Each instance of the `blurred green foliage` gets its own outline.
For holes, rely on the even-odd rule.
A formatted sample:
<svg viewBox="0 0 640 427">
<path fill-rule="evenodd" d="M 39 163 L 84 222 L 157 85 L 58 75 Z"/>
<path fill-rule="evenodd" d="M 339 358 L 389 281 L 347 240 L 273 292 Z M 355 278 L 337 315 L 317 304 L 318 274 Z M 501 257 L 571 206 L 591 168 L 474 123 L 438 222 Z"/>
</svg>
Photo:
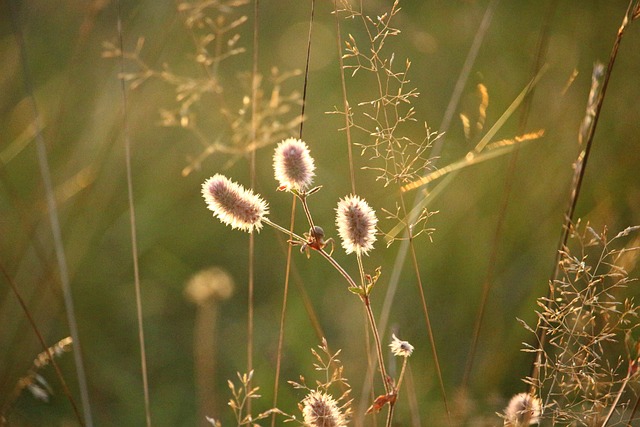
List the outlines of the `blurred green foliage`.
<svg viewBox="0 0 640 427">
<path fill-rule="evenodd" d="M 52 343 L 68 334 L 31 126 L 34 122 L 24 88 L 23 79 L 31 79 L 41 116 L 56 193 L 96 425 L 143 425 L 144 416 L 126 185 L 119 60 L 102 57 L 104 41 L 117 43 L 117 3 L 27 0 L 17 3 L 17 23 L 24 34 L 31 76 L 24 76 L 6 2 L 0 4 L 0 261 L 13 278 L 45 338 Z M 514 393 L 525 389 L 520 379 L 529 373 L 530 355 L 519 352 L 522 341 L 532 341 L 515 317 L 534 322 L 535 299 L 546 292 L 569 194 L 572 165 L 578 153 L 577 133 L 584 114 L 594 61 L 606 62 L 627 1 L 559 2 L 553 16 L 546 15 L 550 2 L 503 2 L 498 5 L 456 112 L 475 113 L 475 84 L 484 83 L 490 96 L 486 126 L 495 122 L 529 80 L 540 31 L 549 25 L 547 72 L 535 89 L 527 130 L 545 129 L 545 137 L 520 149 L 492 286 L 468 396 L 490 419 Z M 173 86 L 153 78 L 127 93 L 128 136 L 132 144 L 133 181 L 153 425 L 195 425 L 197 417 L 193 333 L 198 308 L 183 296 L 188 279 L 202 269 L 217 265 L 229 271 L 237 285 L 232 298 L 218 304 L 215 404 L 209 414 L 231 425 L 226 381 L 246 369 L 248 235 L 223 226 L 208 213 L 200 195 L 200 182 L 219 171 L 246 185 L 249 181 L 248 160 L 219 153 L 207 157 L 186 177 L 181 172 L 205 150 L 199 140 L 181 127 L 162 127 L 160 111 L 179 108 Z M 423 237 L 415 242 L 448 394 L 456 397 L 462 377 L 507 176 L 508 155 L 462 171 L 430 208 L 440 212 L 430 219 L 433 241 Z M 635 23 L 625 35 L 604 104 L 576 214 L 596 227 L 617 230 L 640 222 L 639 131 L 640 26 Z M 294 250 L 294 273 L 288 306 L 279 406 L 292 414 L 302 396 L 283 381 L 313 376 L 311 349 L 320 342 L 304 307 L 301 286 L 309 298 L 331 348 L 343 348 L 342 359 L 358 400 L 366 366 L 364 315 L 358 299 L 347 292 L 341 277 L 316 255 L 308 259 Z M 409 77 L 421 95 L 413 104 L 419 118 L 435 130 L 442 119 L 461 68 L 489 1 L 405 1 L 395 23 L 403 31 L 386 46 L 400 62 L 412 59 Z M 346 142 L 341 117 L 324 113 L 343 106 L 332 2 L 316 2 L 304 135 L 318 166 L 316 182 L 324 188 L 310 200 L 314 219 L 335 237 L 334 210 L 338 199 L 350 192 Z M 121 1 L 125 49 L 133 51 L 140 36 L 146 40 L 139 57 L 154 70 L 166 65 L 177 74 L 207 78 L 195 59 L 193 36 L 175 2 Z M 256 236 L 255 343 L 255 381 L 264 397 L 253 404 L 260 411 L 271 405 L 286 256 L 285 240 L 268 227 Z M 443 411 L 413 272 L 408 262 L 391 312 L 391 327 L 416 347 L 410 370 L 423 417 L 440 421 Z M 310 3 L 297 0 L 260 2 L 259 71 L 267 76 L 273 66 L 281 70 L 304 69 Z M 42 349 L 9 287 L 3 282 L 0 295 L 0 407 Z M 46 404 L 24 391 L 9 413 L 9 425 L 69 425 L 75 419 L 50 367 L 42 372 L 56 392 Z M 220 80 L 229 111 L 240 110 L 245 89 L 236 75 L 251 71 L 252 5 L 238 10 L 250 19 L 237 29 L 246 52 L 220 64 Z M 272 146 L 257 150 L 257 189 L 270 203 L 271 219 L 285 226 L 289 223 L 291 196 L 277 192 L 271 169 Z M 219 99 L 206 93 L 193 113 L 208 142 L 230 143 L 232 137 L 220 112 Z M 357 189 L 377 210 L 392 209 L 397 191 L 376 184 L 372 171 L 357 170 Z M 376 312 L 380 310 L 398 247 L 379 244 L 365 263 L 370 271 L 380 264 L 383 274 L 373 298 Z M 438 166 L 459 159 L 474 146 L 464 138 L 461 122 L 453 119 Z M 66 378 L 76 393 L 73 358 L 69 354 L 58 359 Z M 364 1 L 365 12 L 375 17 L 390 7 L 390 1 Z M 497 136 L 508 139 L 518 133 L 518 111 Z M 282 92 L 302 91 L 302 74 L 284 82 Z M 363 36 L 356 21 L 341 21 L 343 35 Z M 355 260 L 336 247 L 335 257 L 355 274 Z M 362 98 L 369 89 L 347 81 L 351 97 Z M 399 404 L 398 420 L 409 420 L 407 403 Z M 306 231 L 298 211 L 297 231 Z M 127 72 L 135 72 L 135 64 L 126 62 Z M 357 157 L 356 167 L 368 159 Z"/>
</svg>

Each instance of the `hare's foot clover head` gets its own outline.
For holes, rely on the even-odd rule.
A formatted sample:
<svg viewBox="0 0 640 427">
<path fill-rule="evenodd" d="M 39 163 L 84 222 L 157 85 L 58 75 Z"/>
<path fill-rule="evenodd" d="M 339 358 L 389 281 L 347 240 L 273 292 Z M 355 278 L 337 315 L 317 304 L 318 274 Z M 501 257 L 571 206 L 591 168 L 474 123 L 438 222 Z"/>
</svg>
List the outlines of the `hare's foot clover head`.
<svg viewBox="0 0 640 427">
<path fill-rule="evenodd" d="M 202 194 L 206 202 L 208 207 L 220 221 L 227 225 L 244 231 L 251 232 L 255 229 L 259 231 L 263 227 L 261 222 L 268 213 L 268 204 L 258 195 L 220 174 L 216 174 L 204 182 L 202 186 Z"/>
<path fill-rule="evenodd" d="M 542 414 L 542 404 L 541 399 L 528 393 L 520 393 L 512 397 L 504 413 L 505 426 L 514 427 L 524 427 L 532 424 L 536 424 L 540 422 L 540 418 Z"/>
<path fill-rule="evenodd" d="M 283 190 L 298 191 L 304 192 L 312 183 L 315 169 L 314 161 L 305 142 L 294 138 L 289 138 L 279 143 L 275 150 L 273 158 L 275 177 L 279 184 L 279 189 Z"/>
<path fill-rule="evenodd" d="M 367 254 L 373 248 L 373 244 L 376 240 L 376 232 L 377 218 L 373 209 L 369 206 L 365 200 L 355 195 L 350 195 L 339 201 L 337 209 L 336 224 L 342 241 L 342 245 L 347 254 L 354 252 Z"/>
<path fill-rule="evenodd" d="M 347 420 L 341 411 L 337 401 L 329 394 L 318 391 L 311 391 L 301 403 L 304 421 L 304 426 L 315 427 L 343 427 L 347 425 Z"/>
</svg>

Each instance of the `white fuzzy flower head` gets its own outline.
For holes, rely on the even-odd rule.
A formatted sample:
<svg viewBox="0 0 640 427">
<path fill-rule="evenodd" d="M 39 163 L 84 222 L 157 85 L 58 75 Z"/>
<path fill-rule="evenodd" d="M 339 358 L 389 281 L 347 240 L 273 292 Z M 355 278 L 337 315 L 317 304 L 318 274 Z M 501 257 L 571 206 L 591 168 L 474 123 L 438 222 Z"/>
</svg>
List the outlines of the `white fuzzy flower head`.
<svg viewBox="0 0 640 427">
<path fill-rule="evenodd" d="M 516 427 L 524 427 L 528 425 L 539 423 L 542 410 L 542 402 L 538 397 L 532 396 L 528 393 L 520 393 L 514 396 L 513 396 L 504 412 L 505 426 Z"/>
<path fill-rule="evenodd" d="M 367 203 L 366 201 L 355 195 L 350 195 L 339 201 L 337 209 L 336 224 L 342 241 L 342 245 L 348 255 L 353 252 L 367 254 L 367 252 L 373 248 L 373 243 L 377 240 L 375 235 L 377 220 L 375 213 Z"/>
<path fill-rule="evenodd" d="M 329 394 L 317 391 L 313 391 L 302 400 L 302 409 L 305 427 L 342 427 L 347 426 L 347 421 L 340 409 L 336 400 Z"/>
<path fill-rule="evenodd" d="M 312 183 L 315 169 L 314 161 L 305 142 L 294 138 L 289 138 L 284 140 L 276 147 L 273 158 L 275 177 L 283 190 L 296 190 L 303 191 L 309 187 Z"/>
<path fill-rule="evenodd" d="M 393 333 L 392 337 L 392 341 L 389 345 L 394 356 L 403 357 L 408 357 L 412 355 L 414 348 L 409 342 L 403 341 L 398 338 Z"/>
<path fill-rule="evenodd" d="M 255 228 L 258 232 L 262 226 L 261 220 L 268 212 L 268 204 L 258 195 L 220 174 L 216 174 L 204 182 L 202 186 L 202 194 L 206 202 L 208 207 L 220 221 L 225 224 L 230 225 L 232 228 L 252 232 Z"/>
</svg>

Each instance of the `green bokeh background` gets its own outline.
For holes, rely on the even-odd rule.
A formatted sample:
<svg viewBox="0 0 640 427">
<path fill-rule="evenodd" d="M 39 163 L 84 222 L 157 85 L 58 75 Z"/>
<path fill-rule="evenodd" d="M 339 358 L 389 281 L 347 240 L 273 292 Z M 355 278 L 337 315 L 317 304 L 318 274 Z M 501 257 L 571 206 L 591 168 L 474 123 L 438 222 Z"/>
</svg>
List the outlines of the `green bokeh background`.
<svg viewBox="0 0 640 427">
<path fill-rule="evenodd" d="M 26 1 L 15 1 L 17 23 L 24 35 L 30 75 L 24 74 L 6 0 L 0 4 L 0 261 L 18 286 L 45 338 L 52 343 L 69 334 L 61 293 L 34 139 L 26 135 L 34 119 L 23 81 L 30 80 L 40 114 L 57 199 L 95 425 L 143 425 L 144 418 L 126 182 L 119 61 L 101 57 L 104 41 L 117 42 L 117 3 L 108 1 Z M 519 152 L 487 310 L 468 395 L 475 410 L 500 425 L 496 416 L 511 395 L 525 389 L 520 379 L 529 373 L 530 356 L 520 352 L 521 342 L 533 339 L 515 319 L 534 321 L 535 299 L 545 293 L 568 199 L 573 163 L 578 153 L 577 133 L 584 114 L 594 61 L 606 62 L 627 4 L 623 1 L 559 1 L 551 18 L 546 17 L 550 2 L 503 1 L 498 5 L 443 146 L 439 166 L 460 159 L 474 144 L 465 140 L 457 113 L 476 111 L 475 85 L 481 82 L 489 89 L 488 127 L 494 123 L 528 82 L 541 27 L 549 25 L 547 72 L 536 87 L 526 130 L 546 129 L 544 138 L 525 146 Z M 132 148 L 133 182 L 153 425 L 197 425 L 193 332 L 197 308 L 183 296 L 186 282 L 198 271 L 215 265 L 225 268 L 236 282 L 234 297 L 220 303 L 216 339 L 216 406 L 209 413 L 232 426 L 226 381 L 246 370 L 248 234 L 232 230 L 211 217 L 200 196 L 200 182 L 219 171 L 246 185 L 249 181 L 248 162 L 244 157 L 225 169 L 229 155 L 207 156 L 199 169 L 184 177 L 181 172 L 204 148 L 188 131 L 160 126 L 160 110 L 177 108 L 174 87 L 153 78 L 128 94 L 126 117 Z M 459 391 L 507 177 L 508 155 L 461 171 L 432 206 L 433 237 L 415 241 L 448 396 L 453 402 Z M 640 23 L 634 22 L 625 34 L 603 107 L 576 214 L 596 228 L 616 230 L 640 223 L 640 107 Z M 403 32 L 386 46 L 399 63 L 412 59 L 409 77 L 421 95 L 414 103 L 419 123 L 406 134 L 419 140 L 423 122 L 437 130 L 489 1 L 404 1 L 395 22 Z M 366 365 L 363 312 L 358 298 L 348 293 L 340 276 L 317 255 L 308 259 L 294 251 L 295 280 L 290 289 L 281 380 L 313 379 L 311 348 L 319 343 L 303 303 L 300 285 L 308 295 L 331 347 L 344 349 L 341 358 L 358 404 Z M 316 182 L 324 187 L 311 201 L 315 221 L 334 237 L 334 210 L 337 200 L 350 192 L 347 146 L 340 116 L 324 114 L 342 103 L 332 2 L 316 2 L 304 135 L 317 164 Z M 264 397 L 253 405 L 259 411 L 271 404 L 286 258 L 281 236 L 269 228 L 256 235 L 255 282 L 255 381 Z M 177 73 L 203 78 L 203 70 L 195 64 L 192 35 L 185 25 L 174 1 L 121 1 L 125 49 L 132 50 L 140 36 L 146 40 L 140 56 L 153 69 L 167 64 Z M 416 347 L 410 366 L 424 425 L 441 425 L 443 409 L 413 272 L 407 261 L 391 311 L 390 326 Z M 260 1 L 259 71 L 303 69 L 310 3 L 297 0 Z M 5 279 L 0 287 L 0 406 L 42 349 Z M 73 413 L 49 367 L 42 372 L 56 392 L 46 405 L 24 391 L 8 416 L 9 425 L 74 425 Z M 272 146 L 257 151 L 257 189 L 270 202 L 271 220 L 287 226 L 291 197 L 276 191 L 271 168 Z M 251 70 L 252 18 L 237 31 L 249 52 L 222 63 L 220 73 L 229 107 L 239 109 L 244 92 L 235 75 Z M 384 188 L 371 171 L 357 170 L 357 191 L 377 210 L 392 208 L 398 195 L 393 186 Z M 204 96 L 196 117 L 210 142 L 231 140 L 214 98 Z M 375 312 L 379 314 L 398 247 L 379 244 L 365 261 L 369 270 L 382 265 L 383 275 L 374 296 Z M 294 414 L 302 394 L 283 383 L 280 389 L 280 407 Z M 375 97 L 369 86 L 347 79 L 351 103 Z M 59 358 L 62 370 L 77 397 L 73 356 Z M 363 1 L 366 13 L 375 16 L 390 8 L 391 1 Z M 508 138 L 518 133 L 518 111 L 495 138 Z M 336 246 L 335 258 L 355 275 L 355 259 Z M 343 35 L 363 36 L 357 21 L 343 21 Z M 400 401 L 397 425 L 410 425 L 407 404 Z M 302 90 L 303 76 L 288 79 L 283 90 Z M 252 17 L 250 4 L 237 12 Z M 365 166 L 367 158 L 356 158 L 356 167 Z M 297 230 L 306 231 L 300 215 Z M 385 230 L 394 224 L 380 221 Z"/>
</svg>

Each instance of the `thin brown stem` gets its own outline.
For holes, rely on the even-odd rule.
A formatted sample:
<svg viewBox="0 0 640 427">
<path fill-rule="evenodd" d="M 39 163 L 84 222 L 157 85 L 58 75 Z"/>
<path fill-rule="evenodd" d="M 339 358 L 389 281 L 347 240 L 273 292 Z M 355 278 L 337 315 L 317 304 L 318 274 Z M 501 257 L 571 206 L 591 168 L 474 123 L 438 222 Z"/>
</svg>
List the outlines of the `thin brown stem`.
<svg viewBox="0 0 640 427">
<path fill-rule="evenodd" d="M 394 134 L 399 123 L 399 114 L 397 104 L 380 102 L 376 110 L 376 120 L 379 120 L 378 116 L 381 112 L 382 118 L 381 126 L 385 130 L 380 137 L 390 146 L 388 150 L 390 162 L 394 170 L 394 175 L 399 177 L 398 164 L 396 157 L 396 148 L 394 144 Z M 414 269 L 418 278 L 419 289 L 429 337 L 445 409 L 448 416 L 450 415 L 443 379 L 428 311 L 418 265 L 412 240 L 410 227 L 406 227 L 409 235 L 409 243 L 412 253 Z M 388 97 L 390 92 L 389 79 L 390 66 L 379 55 L 382 44 L 381 42 L 380 49 L 372 49 L 372 68 L 377 86 L 379 99 L 382 100 Z M 374 44 L 374 38 L 370 32 L 366 19 L 362 14 L 363 24 L 369 35 L 370 43 Z M 400 193 L 402 211 L 406 216 L 408 212 L 403 194 Z M 389 20 L 394 16 L 398 4 L 396 1 L 389 12 Z M 408 69 L 408 65 L 398 91 L 402 92 Z M 386 326 L 386 313 L 383 313 L 384 325 L 382 331 Z M 390 301 L 385 301 L 385 306 L 390 307 Z M 349 126 L 349 116 L 347 116 L 347 126 Z M 387 297 L 394 295 L 388 292 Z M 389 416 L 394 412 L 391 409 Z M 388 391 L 387 384 L 384 388 Z M 392 419 L 388 418 L 389 424 Z M 345 114 L 350 113 L 345 110 Z"/>
<path fill-rule="evenodd" d="M 151 417 L 149 391 L 147 368 L 145 339 L 144 333 L 140 277 L 139 270 L 137 239 L 137 233 L 135 207 L 133 197 L 133 184 L 131 158 L 131 144 L 127 116 L 127 96 L 125 80 L 120 78 L 120 87 L 122 95 L 122 112 L 123 132 L 125 147 L 125 156 L 128 202 L 130 226 L 130 233 L 132 257 L 134 273 L 134 282 L 137 320 L 138 336 L 140 351 L 140 358 L 143 386 L 145 417 L 146 426 L 151 427 Z M 124 52 L 124 43 L 121 14 L 121 2 L 118 0 L 118 9 L 117 28 L 121 53 Z M 124 57 L 120 56 L 120 72 L 124 75 Z"/>
<path fill-rule="evenodd" d="M 284 289 L 283 294 L 282 309 L 280 318 L 278 343 L 276 364 L 276 368 L 274 384 L 274 389 L 273 408 L 277 407 L 279 383 L 282 355 L 282 351 L 284 339 L 284 332 L 288 293 L 292 259 L 292 246 L 290 243 L 287 248 Z M 290 233 L 293 233 L 295 222 L 296 198 L 294 195 L 292 198 L 290 229 Z M 275 427 L 276 415 L 274 412 L 271 419 L 271 426 Z"/>
<path fill-rule="evenodd" d="M 622 384 L 619 391 L 618 392 L 614 401 L 611 405 L 611 407 L 609 411 L 602 424 L 602 427 L 606 427 L 606 426 L 611 418 L 624 391 L 630 379 L 631 375 L 631 371 L 629 371 Z"/>
<path fill-rule="evenodd" d="M 81 426 L 85 425 L 81 414 L 70 392 L 65 380 L 59 367 L 55 360 L 50 348 L 46 343 L 43 336 L 33 318 L 15 283 L 6 270 L 3 264 L 0 262 L 0 270 L 2 273 L 17 299 L 38 339 L 41 345 L 49 358 L 54 369 L 57 377 L 61 384 L 64 393 L 71 405 L 75 415 Z M 9 407 L 13 402 L 11 398 L 4 406 L 0 412 L 0 417 L 5 416 Z"/>
<path fill-rule="evenodd" d="M 348 101 L 345 75 L 344 70 L 344 63 L 342 51 L 342 42 L 340 22 L 338 14 L 337 0 L 334 0 L 334 14 L 336 25 L 337 43 L 338 59 L 340 72 L 343 108 L 345 119 L 345 129 L 347 141 L 348 155 L 351 189 L 353 194 L 356 194 L 355 175 L 351 134 L 350 107 Z"/>
<path fill-rule="evenodd" d="M 255 273 L 254 269 L 255 265 L 255 234 L 252 232 L 249 237 L 248 286 L 248 327 L 247 338 L 248 342 L 247 349 L 247 372 L 251 373 L 253 370 L 253 353 L 254 331 L 254 293 Z M 252 70 L 251 103 L 251 142 L 255 143 L 257 139 L 258 119 L 258 51 L 259 46 L 258 42 L 259 26 L 259 0 L 255 0 L 254 5 L 254 20 Z M 256 149 L 250 151 L 250 176 L 251 188 L 255 188 L 256 178 Z M 247 413 L 251 414 L 251 398 L 247 402 Z M 252 388 L 249 383 L 248 388 Z"/>
<path fill-rule="evenodd" d="M 379 369 L 382 377 L 385 393 L 388 394 L 392 391 L 389 384 L 389 379 L 384 362 L 380 337 L 370 303 L 370 299 L 368 295 L 362 295 L 361 298 L 364 304 L 371 331 L 373 335 L 374 339 L 375 345 L 378 361 Z"/>
<path fill-rule="evenodd" d="M 306 198 L 306 195 L 302 194 L 299 198 L 301 202 L 305 215 L 307 218 L 310 227 L 311 233 L 315 233 L 314 230 L 314 222 L 312 216 L 310 212 Z"/>
<path fill-rule="evenodd" d="M 419 291 L 421 304 L 423 312 L 428 335 L 431 346 L 432 355 L 442 397 L 449 424 L 450 422 L 450 410 L 447 397 L 438 354 L 427 304 L 424 292 L 424 287 L 422 281 L 418 262 L 413 241 L 412 232 L 410 228 L 407 229 L 410 237 L 409 244 L 414 271 L 416 272 L 417 287 Z"/>
<path fill-rule="evenodd" d="M 301 117 L 299 131 L 299 138 L 302 139 L 305 109 L 306 105 L 306 98 L 308 82 L 310 59 L 311 45 L 313 24 L 314 20 L 315 6 L 315 0 L 311 0 L 311 13 L 309 23 L 307 46 L 304 77 L 303 90 L 303 94 L 301 110 Z"/>
<path fill-rule="evenodd" d="M 290 244 L 287 251 L 285 278 L 285 283 L 281 316 L 277 355 L 275 380 L 274 385 L 274 391 L 273 408 L 277 407 L 279 379 L 282 355 L 282 349 L 284 337 L 284 328 L 288 290 L 291 269 L 292 255 L 292 247 Z M 299 139 L 302 139 L 303 133 L 304 115 L 305 111 L 308 82 L 312 34 L 315 6 L 315 0 L 312 0 L 307 45 L 307 54 L 305 64 L 302 103 L 300 116 Z M 296 199 L 295 194 L 292 199 L 290 233 L 293 233 L 295 222 Z M 271 419 L 271 426 L 274 427 L 276 419 L 275 411 Z M 305 213 L 311 222 L 311 217 L 304 201 Z"/>
</svg>

